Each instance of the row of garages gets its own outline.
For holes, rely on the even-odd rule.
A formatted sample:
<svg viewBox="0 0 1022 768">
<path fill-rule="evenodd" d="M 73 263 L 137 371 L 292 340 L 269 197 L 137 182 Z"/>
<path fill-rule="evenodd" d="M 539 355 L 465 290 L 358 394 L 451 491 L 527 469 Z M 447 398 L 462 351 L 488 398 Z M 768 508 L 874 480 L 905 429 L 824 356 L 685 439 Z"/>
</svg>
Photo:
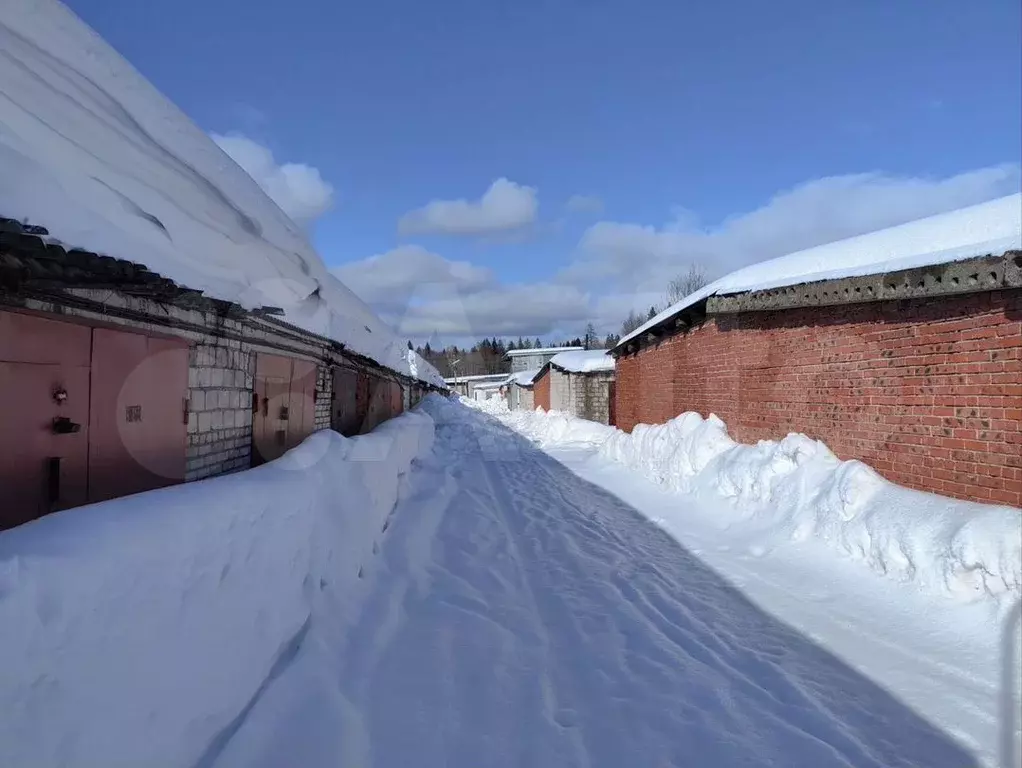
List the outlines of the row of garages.
<svg viewBox="0 0 1022 768">
<path fill-rule="evenodd" d="M 701 292 L 669 309 L 626 338 L 605 358 L 598 352 L 568 352 L 555 355 L 537 370 L 513 373 L 503 390 L 510 408 L 556 410 L 631 431 L 637 424 L 659 424 L 687 411 L 719 416 L 737 441 L 777 440 L 794 431 L 825 442 L 840 458 L 863 460 L 890 480 L 906 486 L 960 498 L 1022 507 L 1022 250 L 1011 251 L 905 269 L 861 269 L 856 276 L 786 284 L 760 290 Z"/>
<path fill-rule="evenodd" d="M 97 256 L 90 271 L 68 270 L 58 251 L 41 252 L 27 236 L 12 237 L 8 230 L 0 243 L 0 393 L 8 405 L 0 415 L 0 529 L 16 526 L 53 511 L 243 469 L 278 457 L 318 429 L 332 428 L 345 435 L 361 434 L 417 403 L 434 386 L 383 367 L 332 342 L 271 317 L 201 297 L 128 263 Z M 72 255 L 79 265 L 85 256 L 79 251 Z"/>
<path fill-rule="evenodd" d="M 600 423 L 615 425 L 615 372 L 614 359 L 603 350 L 572 350 L 552 353 L 539 369 L 515 372 L 504 380 L 502 392 L 511 410 L 529 410 L 541 408 L 546 411 L 555 410 Z"/>
</svg>

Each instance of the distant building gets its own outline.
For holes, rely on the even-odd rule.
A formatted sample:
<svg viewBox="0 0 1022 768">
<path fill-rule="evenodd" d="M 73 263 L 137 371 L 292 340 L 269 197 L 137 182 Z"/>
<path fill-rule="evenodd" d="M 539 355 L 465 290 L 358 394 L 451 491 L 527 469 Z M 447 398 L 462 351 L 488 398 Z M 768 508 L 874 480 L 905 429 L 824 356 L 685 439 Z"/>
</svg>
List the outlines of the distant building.
<svg viewBox="0 0 1022 768">
<path fill-rule="evenodd" d="M 748 444 L 800 432 L 825 442 L 839 458 L 865 461 L 893 483 L 975 501 L 1022 506 L 1022 196 L 1017 195 L 758 263 L 724 277 L 686 297 L 622 339 L 612 353 L 617 359 L 616 408 L 619 428 L 629 432 L 638 424 L 659 424 L 687 411 L 720 416 L 734 439 Z"/>
<path fill-rule="evenodd" d="M 535 406 L 534 401 L 534 379 L 541 371 L 537 369 L 512 373 L 506 382 L 508 406 L 510 410 L 533 410 Z"/>
<path fill-rule="evenodd" d="M 615 425 L 614 401 L 615 359 L 603 350 L 581 351 L 572 350 L 559 353 L 550 359 L 532 379 L 534 407 L 564 412 L 588 420 L 611 425 Z"/>
<path fill-rule="evenodd" d="M 477 389 L 485 389 L 487 384 L 492 383 L 496 383 L 498 388 L 508 377 L 508 373 L 500 373 L 496 374 L 488 374 L 452 377 L 444 380 L 453 393 L 468 397 L 475 397 L 475 393 Z"/>
<path fill-rule="evenodd" d="M 511 350 L 506 353 L 506 357 L 511 360 L 511 372 L 515 373 L 523 371 L 540 369 L 557 354 L 568 351 L 578 351 L 584 348 L 576 346 L 559 347 Z"/>
</svg>

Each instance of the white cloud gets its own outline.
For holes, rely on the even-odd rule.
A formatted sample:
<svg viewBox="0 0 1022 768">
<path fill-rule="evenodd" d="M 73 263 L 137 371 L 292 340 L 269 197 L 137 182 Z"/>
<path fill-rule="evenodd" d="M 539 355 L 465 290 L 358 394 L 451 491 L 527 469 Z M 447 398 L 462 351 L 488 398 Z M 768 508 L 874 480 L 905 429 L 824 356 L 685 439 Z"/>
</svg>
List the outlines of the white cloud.
<svg viewBox="0 0 1022 768">
<path fill-rule="evenodd" d="M 332 269 L 337 277 L 374 308 L 402 335 L 419 340 L 438 334 L 447 342 L 494 336 L 544 336 L 562 334 L 578 335 L 589 318 L 590 300 L 588 295 L 575 288 L 549 283 L 517 284 L 500 283 L 490 269 L 465 262 L 449 260 L 418 245 L 408 245 Z"/>
<path fill-rule="evenodd" d="M 941 179 L 895 177 L 878 173 L 829 177 L 811 181 L 774 196 L 767 204 L 755 210 L 730 217 L 714 228 L 700 228 L 691 213 L 680 210 L 676 220 L 661 228 L 641 224 L 604 221 L 596 223 L 585 232 L 580 243 L 580 258 L 562 272 L 559 279 L 571 284 L 592 284 L 607 280 L 630 291 L 652 291 L 692 263 L 704 265 L 713 276 L 805 248 L 861 234 L 995 198 L 1019 190 L 1019 167 L 1008 165 L 981 169 Z"/>
<path fill-rule="evenodd" d="M 427 287 L 432 291 L 444 290 L 467 294 L 473 294 L 497 283 L 491 270 L 462 261 L 451 261 L 418 245 L 405 245 L 360 261 L 342 265 L 332 270 L 335 275 L 365 301 L 382 311 L 403 311 L 412 297 Z"/>
<path fill-rule="evenodd" d="M 598 214 L 603 212 L 604 207 L 603 202 L 599 197 L 592 195 L 587 195 L 577 194 L 571 196 L 564 205 L 569 212 L 578 213 L 591 213 Z"/>
<path fill-rule="evenodd" d="M 306 226 L 327 211 L 333 203 L 334 188 L 323 179 L 317 168 L 301 163 L 277 163 L 271 151 L 266 147 L 240 134 L 222 135 L 210 134 L 219 147 L 255 180 L 268 196 L 297 224 Z"/>
<path fill-rule="evenodd" d="M 502 282 L 491 269 L 446 258 L 413 244 L 334 269 L 336 275 L 377 309 L 401 334 L 420 341 L 439 333 L 441 344 L 495 336 L 525 336 L 556 340 L 581 335 L 587 322 L 594 322 L 599 333 L 616 332 L 630 310 L 644 311 L 663 302 L 667 281 L 691 263 L 703 264 L 713 277 L 743 266 L 804 248 L 1008 194 L 1018 189 L 1019 169 L 1007 165 L 935 180 L 866 174 L 819 179 L 778 194 L 760 208 L 730 217 L 714 228 L 701 228 L 692 212 L 676 208 L 673 221 L 665 227 L 606 221 L 591 226 L 582 238 L 577 261 L 548 279 L 526 284 Z"/>
<path fill-rule="evenodd" d="M 434 200 L 423 207 L 410 212 L 401 217 L 398 227 L 401 234 L 439 234 L 475 236 L 516 230 L 530 225 L 536 220 L 538 209 L 537 191 L 533 188 L 520 185 L 505 178 L 498 178 L 478 201 L 459 200 Z"/>
</svg>

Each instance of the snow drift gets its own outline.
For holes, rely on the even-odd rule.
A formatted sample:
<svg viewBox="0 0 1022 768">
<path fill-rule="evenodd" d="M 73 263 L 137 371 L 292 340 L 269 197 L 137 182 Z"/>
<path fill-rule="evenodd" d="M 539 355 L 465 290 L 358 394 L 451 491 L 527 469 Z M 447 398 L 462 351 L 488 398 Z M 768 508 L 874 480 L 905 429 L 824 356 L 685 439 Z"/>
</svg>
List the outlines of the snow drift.
<svg viewBox="0 0 1022 768">
<path fill-rule="evenodd" d="M 371 434 L 349 439 L 329 431 L 318 432 L 277 461 L 243 473 L 152 492 L 54 514 L 0 535 L 0 712 L 0 764 L 41 767 L 72 764 L 101 766 L 200 765 L 231 733 L 238 720 L 298 650 L 312 621 L 311 603 L 321 594 L 343 594 L 354 582 L 397 501 L 401 479 L 414 459 L 432 446 L 433 420 L 415 410 L 384 423 Z"/>
<path fill-rule="evenodd" d="M 440 374 L 412 351 L 359 298 L 330 273 L 301 230 L 267 197 L 263 190 L 200 129 L 87 26 L 56 0 L 3 0 L 0 9 L 0 215 L 45 226 L 58 241 L 139 263 L 181 284 L 248 308 L 282 307 L 289 322 L 339 342 L 393 370 L 444 387 Z"/>
<path fill-rule="evenodd" d="M 861 461 L 840 461 L 822 442 L 794 433 L 779 441 L 763 441 L 750 446 L 734 442 L 720 418 L 688 412 L 662 425 L 637 425 L 631 434 L 556 412 L 529 411 L 501 412 L 494 408 L 489 411 L 541 445 L 580 443 L 597 446 L 600 455 L 632 468 L 660 485 L 712 501 L 725 499 L 736 515 L 726 522 L 754 527 L 764 538 L 779 537 L 797 541 L 815 537 L 848 557 L 863 561 L 876 571 L 927 590 L 964 599 L 1017 600 L 1022 593 L 1022 514 L 1019 509 L 968 502 L 905 488 L 889 482 Z"/>
</svg>

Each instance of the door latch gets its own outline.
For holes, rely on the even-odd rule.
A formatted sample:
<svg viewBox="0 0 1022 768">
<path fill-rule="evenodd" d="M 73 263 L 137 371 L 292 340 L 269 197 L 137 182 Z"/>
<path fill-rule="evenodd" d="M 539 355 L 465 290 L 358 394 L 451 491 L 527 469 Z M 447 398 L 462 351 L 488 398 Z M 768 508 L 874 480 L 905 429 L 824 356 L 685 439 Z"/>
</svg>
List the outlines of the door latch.
<svg viewBox="0 0 1022 768">
<path fill-rule="evenodd" d="M 52 434 L 71 434 L 80 432 L 81 428 L 81 424 L 72 421 L 67 417 L 54 417 L 52 424 Z"/>
</svg>

